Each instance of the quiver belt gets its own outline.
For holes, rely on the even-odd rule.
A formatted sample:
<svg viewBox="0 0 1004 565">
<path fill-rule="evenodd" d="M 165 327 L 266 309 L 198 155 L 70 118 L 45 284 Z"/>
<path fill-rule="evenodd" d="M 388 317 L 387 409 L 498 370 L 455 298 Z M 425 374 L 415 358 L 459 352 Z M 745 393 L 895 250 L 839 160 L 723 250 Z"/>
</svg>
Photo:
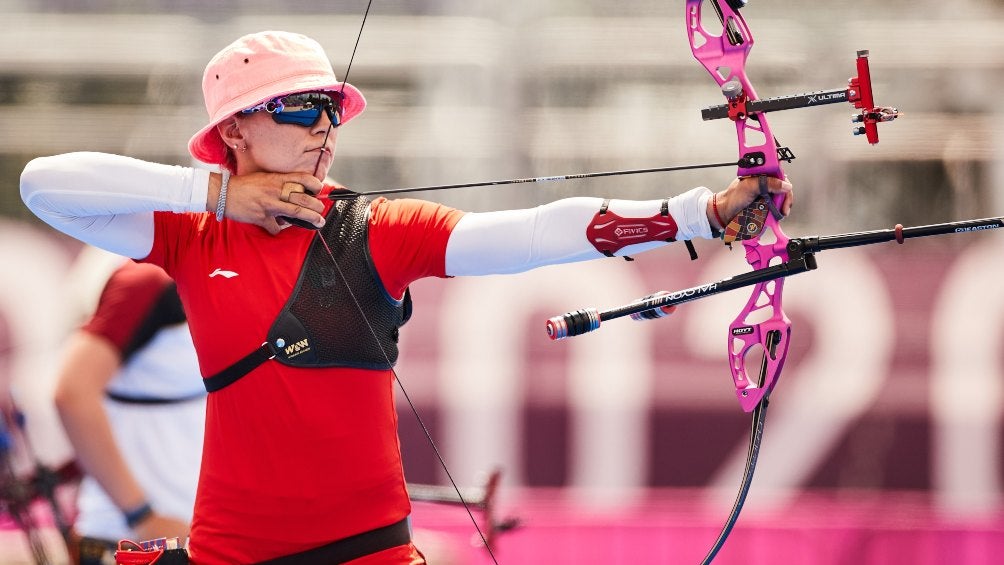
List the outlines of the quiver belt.
<svg viewBox="0 0 1004 565">
<path fill-rule="evenodd" d="M 370 201 L 362 196 L 354 199 L 336 200 L 326 218 L 326 224 L 311 244 L 293 292 L 267 334 L 267 341 L 256 350 L 221 372 L 204 380 L 207 391 L 214 392 L 234 382 L 269 359 L 294 367 L 347 367 L 382 370 L 391 368 L 397 360 L 399 329 L 411 315 L 411 298 L 407 289 L 402 300 L 392 298 L 381 282 L 369 254 L 368 235 Z"/>
</svg>

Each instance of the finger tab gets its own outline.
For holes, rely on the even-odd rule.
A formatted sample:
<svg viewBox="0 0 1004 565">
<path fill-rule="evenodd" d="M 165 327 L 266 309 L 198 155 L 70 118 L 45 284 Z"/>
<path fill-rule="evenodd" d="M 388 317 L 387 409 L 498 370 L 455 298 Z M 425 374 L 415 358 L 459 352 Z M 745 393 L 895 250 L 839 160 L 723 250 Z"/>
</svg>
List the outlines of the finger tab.
<svg viewBox="0 0 1004 565">
<path fill-rule="evenodd" d="M 306 192 L 304 185 L 291 181 L 283 182 L 280 199 L 284 202 L 289 202 L 290 198 L 293 193 L 302 193 Z"/>
</svg>

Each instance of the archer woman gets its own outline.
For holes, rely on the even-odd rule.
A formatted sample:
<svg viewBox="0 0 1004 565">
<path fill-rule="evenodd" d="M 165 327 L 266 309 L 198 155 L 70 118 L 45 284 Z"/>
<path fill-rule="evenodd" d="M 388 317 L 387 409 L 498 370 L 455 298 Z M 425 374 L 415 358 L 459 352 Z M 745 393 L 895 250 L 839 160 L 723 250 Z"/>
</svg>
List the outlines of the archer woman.
<svg viewBox="0 0 1004 565">
<path fill-rule="evenodd" d="M 205 69 L 202 87 L 210 122 L 191 139 L 188 149 L 195 158 L 221 167 L 220 172 L 156 164 L 109 154 L 74 153 L 36 159 L 27 165 L 21 177 L 22 198 L 31 210 L 57 229 L 86 242 L 164 269 L 175 279 L 189 322 L 208 394 L 204 455 L 191 532 L 190 555 L 194 563 L 291 563 L 416 564 L 425 562 L 409 534 L 410 505 L 401 461 L 392 383 L 398 332 L 410 313 L 409 284 L 421 278 L 516 273 L 544 265 L 639 253 L 679 239 L 707 238 L 759 194 L 757 179 L 737 179 L 716 195 L 703 186 L 664 200 L 640 201 L 570 198 L 532 209 L 471 214 L 423 200 L 348 197 L 322 182 L 332 166 L 338 130 L 360 114 L 367 104 L 357 88 L 337 80 L 321 45 L 303 35 L 270 31 L 243 36 L 217 54 Z M 604 236 L 599 225 L 645 224 L 649 235 L 625 241 Z M 783 213 L 791 208 L 791 185 L 772 178 L 769 191 L 784 194 Z"/>
</svg>

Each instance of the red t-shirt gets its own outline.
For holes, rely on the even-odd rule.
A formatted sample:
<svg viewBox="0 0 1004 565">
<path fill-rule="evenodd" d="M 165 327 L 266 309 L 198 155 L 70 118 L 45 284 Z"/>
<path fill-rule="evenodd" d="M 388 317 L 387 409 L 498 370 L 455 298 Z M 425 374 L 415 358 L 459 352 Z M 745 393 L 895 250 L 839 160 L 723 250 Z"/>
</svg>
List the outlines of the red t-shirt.
<svg viewBox="0 0 1004 565">
<path fill-rule="evenodd" d="M 191 536 L 191 556 L 194 563 L 247 563 L 299 552 L 401 520 L 410 513 L 398 439 L 392 372 L 345 368 L 305 369 L 268 361 L 235 383 L 208 396 L 204 453 Z M 290 295 L 315 232 L 291 226 L 273 237 L 257 226 L 230 221 L 217 222 L 211 214 L 155 213 L 155 242 L 147 261 L 161 266 L 174 278 L 187 313 L 203 376 L 214 375 L 261 345 L 272 323 Z M 385 289 L 398 298 L 412 281 L 429 276 L 445 277 L 445 245 L 462 212 L 432 203 L 407 199 L 391 201 L 381 198 L 372 202 L 369 229 L 370 254 Z"/>
</svg>

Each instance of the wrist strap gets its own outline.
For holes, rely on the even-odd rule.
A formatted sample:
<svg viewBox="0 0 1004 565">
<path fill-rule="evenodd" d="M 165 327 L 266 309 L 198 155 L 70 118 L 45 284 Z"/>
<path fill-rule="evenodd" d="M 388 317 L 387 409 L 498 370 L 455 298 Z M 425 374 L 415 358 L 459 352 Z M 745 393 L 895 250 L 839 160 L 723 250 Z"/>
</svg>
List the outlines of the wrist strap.
<svg viewBox="0 0 1004 565">
<path fill-rule="evenodd" d="M 714 216 L 718 223 L 719 223 L 720 227 L 717 231 L 724 232 L 725 228 L 727 227 L 728 223 L 724 221 L 721 215 L 717 206 L 717 193 L 712 195 L 712 205 Z"/>
<path fill-rule="evenodd" d="M 225 169 L 221 170 L 222 179 L 216 211 L 216 218 L 217 222 L 222 222 L 224 215 L 228 185 L 231 174 L 229 170 Z"/>
<path fill-rule="evenodd" d="M 153 510 L 149 502 L 144 501 L 142 505 L 132 510 L 123 512 L 126 523 L 130 528 L 133 528 L 152 514 Z"/>
</svg>

